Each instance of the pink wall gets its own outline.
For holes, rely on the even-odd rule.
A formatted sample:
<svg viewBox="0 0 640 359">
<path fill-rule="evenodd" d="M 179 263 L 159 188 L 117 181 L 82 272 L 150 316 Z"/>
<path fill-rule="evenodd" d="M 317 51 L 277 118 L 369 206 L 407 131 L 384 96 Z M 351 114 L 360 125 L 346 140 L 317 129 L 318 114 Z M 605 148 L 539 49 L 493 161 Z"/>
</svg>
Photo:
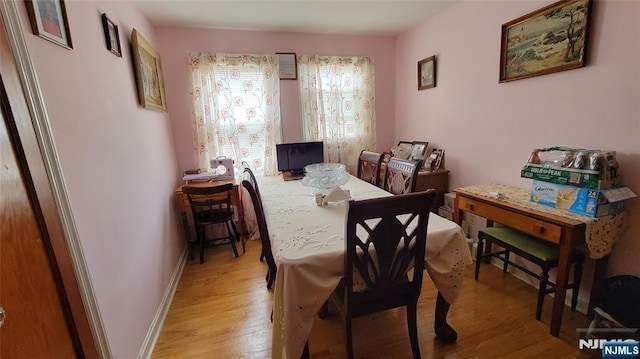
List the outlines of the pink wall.
<svg viewBox="0 0 640 359">
<path fill-rule="evenodd" d="M 159 47 L 162 57 L 170 116 L 179 168 L 184 169 L 195 167 L 195 156 L 194 158 L 191 119 L 191 109 L 189 101 L 189 82 L 187 62 L 187 52 L 192 51 L 202 51 L 232 53 L 260 53 L 293 52 L 300 54 L 337 55 L 349 55 L 368 56 L 374 60 L 376 76 L 377 149 L 389 149 L 394 139 L 387 135 L 393 131 L 394 93 L 393 89 L 395 60 L 394 56 L 395 40 L 391 37 L 323 35 L 317 34 L 287 33 L 158 27 L 156 31 Z M 303 140 L 299 114 L 298 82 L 289 80 L 280 81 L 283 142 L 294 142 Z"/>
<path fill-rule="evenodd" d="M 193 165 L 186 65 L 186 52 L 194 51 L 360 55 L 374 58 L 376 69 L 378 150 L 386 150 L 400 139 L 427 140 L 446 149 L 446 167 L 451 170 L 451 187 L 494 181 L 527 188 L 529 182 L 518 177 L 530 148 L 555 145 L 616 149 L 625 184 L 640 192 L 640 67 L 640 2 L 598 1 L 594 5 L 588 64 L 585 68 L 498 85 L 500 25 L 544 5 L 540 2 L 464 1 L 398 38 L 207 30 L 152 27 L 130 2 L 98 1 L 66 1 L 74 48 L 70 51 L 32 35 L 25 8 L 21 7 L 21 17 L 29 51 L 41 86 L 81 243 L 114 358 L 136 357 L 184 247 L 173 208 L 173 193 L 180 171 Z M 170 114 L 143 109 L 138 105 L 128 36 L 134 26 L 161 52 Z M 632 225 L 612 256 L 610 272 L 640 274 L 637 262 L 640 251 L 638 199 L 627 203 Z M 297 81 L 281 81 L 284 141 L 301 140 L 298 113 Z M 438 87 L 423 91 L 416 91 L 416 62 L 434 54 L 438 56 Z M 106 50 L 100 17 L 104 11 L 120 25 L 123 55 L 120 59 Z"/>
<path fill-rule="evenodd" d="M 67 1 L 66 6 L 74 49 L 68 50 L 32 34 L 24 4 L 19 4 L 27 46 L 40 83 L 79 236 L 113 358 L 133 358 L 137 356 L 184 247 L 184 241 L 178 232 L 177 219 L 173 209 L 173 192 L 176 186 L 177 167 L 172 142 L 171 129 L 167 114 L 141 108 L 138 104 L 129 41 L 132 28 L 138 29 L 151 43 L 155 43 L 154 29 L 130 3 L 117 1 Z M 116 57 L 106 49 L 101 20 L 103 11 L 119 24 L 123 57 Z"/>
<path fill-rule="evenodd" d="M 445 165 L 451 172 L 451 188 L 481 183 L 498 182 L 529 189 L 531 182 L 518 176 L 532 148 L 555 146 L 609 149 L 616 150 L 624 183 L 640 194 L 640 24 L 640 2 L 607 0 L 593 3 L 586 67 L 502 84 L 498 83 L 499 72 L 501 25 L 550 3 L 537 1 L 463 1 L 399 37 L 396 44 L 395 123 L 395 137 L 399 139 L 424 139 L 445 150 Z M 615 249 L 610 261 L 610 274 L 640 274 L 640 199 L 627 201 L 631 227 Z M 437 55 L 437 88 L 421 91 L 416 90 L 416 62 L 431 55 Z"/>
</svg>

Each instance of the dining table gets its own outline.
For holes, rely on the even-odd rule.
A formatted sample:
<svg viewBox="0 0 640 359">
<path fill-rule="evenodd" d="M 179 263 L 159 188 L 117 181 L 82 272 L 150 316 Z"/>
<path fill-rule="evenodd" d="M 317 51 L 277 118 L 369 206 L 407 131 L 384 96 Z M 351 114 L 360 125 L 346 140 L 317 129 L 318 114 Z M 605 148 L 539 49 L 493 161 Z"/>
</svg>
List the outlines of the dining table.
<svg viewBox="0 0 640 359">
<path fill-rule="evenodd" d="M 273 253 L 278 268 L 274 289 L 272 351 L 272 358 L 300 358 L 304 350 L 313 325 L 314 317 L 343 277 L 345 250 L 345 220 L 347 204 L 346 199 L 317 206 L 315 198 L 316 188 L 304 186 L 303 181 L 284 181 L 282 176 L 259 176 L 257 180 L 260 191 Z M 427 272 L 439 292 L 448 303 L 454 303 L 462 287 L 465 266 L 473 263 L 466 237 L 460 225 L 430 212 L 425 255 Z M 350 175 L 349 180 L 340 188 L 349 194 L 351 200 L 361 200 L 393 195 L 380 188 Z"/>
</svg>

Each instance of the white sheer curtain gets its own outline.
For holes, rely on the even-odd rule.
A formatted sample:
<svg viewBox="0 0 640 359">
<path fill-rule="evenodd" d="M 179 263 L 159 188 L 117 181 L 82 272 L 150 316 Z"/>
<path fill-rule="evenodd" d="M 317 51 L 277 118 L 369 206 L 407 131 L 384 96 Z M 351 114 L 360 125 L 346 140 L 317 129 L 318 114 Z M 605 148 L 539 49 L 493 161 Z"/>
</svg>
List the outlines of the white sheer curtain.
<svg viewBox="0 0 640 359">
<path fill-rule="evenodd" d="M 209 168 L 210 160 L 220 156 L 232 157 L 238 167 L 242 161 L 247 161 L 256 173 L 268 175 L 277 175 L 277 162 L 275 154 L 275 143 L 282 143 L 279 90 L 279 68 L 276 55 L 263 55 L 206 53 L 190 52 L 189 59 L 191 78 L 192 116 L 194 143 L 194 149 L 198 168 Z"/>
<path fill-rule="evenodd" d="M 376 137 L 375 130 L 375 80 L 374 67 L 369 58 L 353 57 L 300 55 L 298 59 L 298 70 L 304 138 L 307 141 L 325 141 L 325 161 L 330 162 L 339 162 L 345 164 L 350 171 L 355 173 L 359 154 L 362 149 L 375 150 Z"/>
</svg>

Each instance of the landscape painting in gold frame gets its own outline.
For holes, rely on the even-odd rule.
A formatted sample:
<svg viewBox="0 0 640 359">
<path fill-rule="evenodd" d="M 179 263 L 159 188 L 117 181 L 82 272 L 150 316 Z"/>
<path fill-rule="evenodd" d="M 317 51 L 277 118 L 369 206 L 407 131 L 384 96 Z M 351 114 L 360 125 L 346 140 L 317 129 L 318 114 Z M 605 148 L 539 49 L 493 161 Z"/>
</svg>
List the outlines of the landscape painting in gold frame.
<svg viewBox="0 0 640 359">
<path fill-rule="evenodd" d="M 167 106 L 160 55 L 150 44 L 136 29 L 133 29 L 131 33 L 134 64 L 136 75 L 138 95 L 140 103 L 143 107 L 165 112 L 167 111 Z"/>
<path fill-rule="evenodd" d="M 587 34 L 590 0 L 569 0 L 557 2 L 502 25 L 500 76 L 499 83 L 583 67 Z"/>
</svg>

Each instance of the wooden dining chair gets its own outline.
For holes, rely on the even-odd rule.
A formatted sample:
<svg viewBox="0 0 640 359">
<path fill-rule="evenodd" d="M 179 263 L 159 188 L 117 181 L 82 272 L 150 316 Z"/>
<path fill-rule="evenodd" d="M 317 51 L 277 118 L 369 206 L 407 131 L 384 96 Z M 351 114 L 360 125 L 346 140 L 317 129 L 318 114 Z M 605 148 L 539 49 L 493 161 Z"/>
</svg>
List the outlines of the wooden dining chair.
<svg viewBox="0 0 640 359">
<path fill-rule="evenodd" d="M 255 190 L 258 199 L 262 204 L 262 199 L 261 197 L 259 188 L 256 179 L 255 175 L 246 161 L 242 161 L 242 165 L 244 169 L 244 173 L 248 173 L 250 177 L 252 185 Z M 261 250 L 261 252 L 259 260 L 263 262 L 265 255 Z"/>
<path fill-rule="evenodd" d="M 184 195 L 186 195 L 191 209 L 196 231 L 196 237 L 200 246 L 200 264 L 204 263 L 204 256 L 205 248 L 209 242 L 214 240 L 229 239 L 233 250 L 234 256 L 238 258 L 238 253 L 235 242 L 242 241 L 243 252 L 246 252 L 244 237 L 241 237 L 234 221 L 234 212 L 231 203 L 231 194 L 233 187 L 233 183 L 227 183 L 222 185 L 207 187 L 184 186 L 182 189 Z M 228 236 L 224 237 L 209 239 L 206 238 L 206 228 L 215 224 L 224 224 L 226 228 Z"/>
<path fill-rule="evenodd" d="M 357 177 L 374 185 L 380 187 L 380 170 L 383 158 L 383 154 L 364 150 L 362 150 L 359 156 L 357 168 Z"/>
<path fill-rule="evenodd" d="M 266 260 L 268 267 L 267 273 L 265 279 L 267 283 L 267 288 L 271 289 L 276 277 L 277 269 L 274 257 L 272 252 L 269 234 L 261 198 L 257 189 L 257 183 L 255 177 L 250 169 L 244 169 L 242 184 L 249 194 L 254 208 L 259 234 L 262 246 L 261 257 Z"/>
<path fill-rule="evenodd" d="M 346 251 L 343 277 L 328 301 L 338 307 L 344 320 L 347 358 L 353 358 L 352 319 L 364 315 L 402 306 L 406 307 L 407 324 L 413 357 L 420 358 L 417 328 L 417 302 L 420 295 L 422 283 L 429 211 L 436 194 L 435 190 L 431 189 L 427 191 L 358 201 L 350 200 L 347 206 L 345 244 Z M 328 314 L 328 304 L 323 307 L 324 314 Z"/>
<path fill-rule="evenodd" d="M 394 157 L 391 157 L 386 165 L 385 178 L 384 177 L 383 189 L 394 194 L 405 194 L 415 191 L 418 173 L 422 163 L 421 161 L 405 160 Z"/>
</svg>

